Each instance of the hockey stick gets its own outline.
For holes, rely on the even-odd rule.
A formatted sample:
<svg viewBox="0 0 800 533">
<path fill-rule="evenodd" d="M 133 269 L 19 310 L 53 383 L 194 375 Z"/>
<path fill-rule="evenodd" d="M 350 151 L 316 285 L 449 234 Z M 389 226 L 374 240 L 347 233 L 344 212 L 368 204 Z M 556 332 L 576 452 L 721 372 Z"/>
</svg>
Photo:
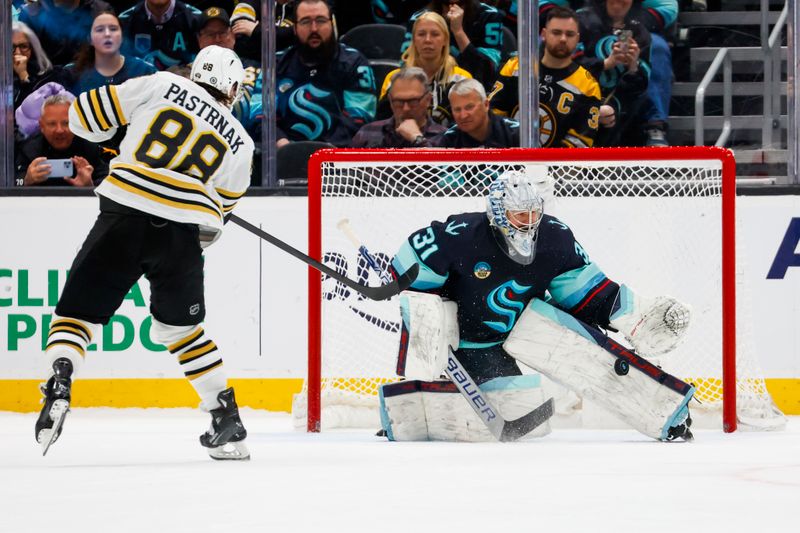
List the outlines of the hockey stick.
<svg viewBox="0 0 800 533">
<path fill-rule="evenodd" d="M 519 418 L 510 421 L 503 418 L 458 360 L 451 347 L 448 358 L 448 365 L 445 371 L 447 376 L 453 382 L 475 412 L 498 441 L 507 442 L 516 440 L 526 435 L 553 416 L 554 412 L 553 397 L 549 399 L 528 413 Z"/>
<path fill-rule="evenodd" d="M 399 278 L 377 287 L 363 285 L 345 276 L 314 259 L 248 222 L 231 213 L 229 220 L 270 243 L 321 272 L 340 282 L 370 299 L 379 301 L 388 299 L 398 294 L 410 286 L 415 279 L 418 272 L 418 265 L 414 265 Z"/>
<path fill-rule="evenodd" d="M 549 399 L 542 404 L 523 416 L 514 420 L 505 420 L 462 365 L 450 347 L 448 358 L 448 364 L 445 370 L 446 375 L 456 386 L 459 391 L 490 432 L 498 441 L 507 442 L 516 440 L 526 435 L 553 416 L 554 412 L 553 398 Z M 365 245 L 361 243 L 349 224 L 349 220 L 343 219 L 336 225 L 348 238 L 373 270 L 383 279 L 389 275 L 380 269 L 377 262 Z"/>
</svg>

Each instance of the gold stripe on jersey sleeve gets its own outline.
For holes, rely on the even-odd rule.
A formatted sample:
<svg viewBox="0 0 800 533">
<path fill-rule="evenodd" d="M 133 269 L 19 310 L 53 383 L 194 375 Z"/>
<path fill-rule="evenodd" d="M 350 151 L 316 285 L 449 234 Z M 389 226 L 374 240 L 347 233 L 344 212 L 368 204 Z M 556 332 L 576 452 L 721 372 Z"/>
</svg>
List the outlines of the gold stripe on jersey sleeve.
<svg viewBox="0 0 800 533">
<path fill-rule="evenodd" d="M 108 91 L 109 97 L 119 121 L 119 126 L 125 126 L 127 123 L 123 114 L 117 93 L 115 85 L 108 85 Z"/>
<path fill-rule="evenodd" d="M 564 79 L 564 81 L 572 85 L 580 91 L 583 95 L 600 100 L 602 97 L 600 87 L 596 79 L 583 67 L 578 67 L 578 69 L 571 75 Z"/>
<path fill-rule="evenodd" d="M 103 112 L 101 103 L 99 101 L 98 94 L 96 89 L 92 89 L 89 93 L 90 102 L 92 107 L 94 116 L 96 117 L 99 123 L 101 130 L 105 131 L 110 129 L 110 125 L 106 121 L 104 112 Z"/>
<path fill-rule="evenodd" d="M 104 180 L 126 191 L 154 202 L 171 207 L 179 209 L 204 212 L 214 215 L 217 219 L 222 220 L 222 216 L 220 212 L 208 207 L 201 205 L 187 203 L 177 199 L 171 199 L 160 196 L 146 189 L 124 182 L 117 176 L 112 173 Z"/>
<path fill-rule="evenodd" d="M 499 74 L 501 76 L 513 77 L 518 75 L 519 63 L 519 57 L 511 57 L 503 66 Z"/>
<path fill-rule="evenodd" d="M 82 126 L 86 131 L 92 131 L 88 124 L 85 114 L 79 103 L 79 98 L 77 98 L 73 101 L 72 105 L 75 109 L 76 113 L 78 116 Z"/>
<path fill-rule="evenodd" d="M 247 192 L 244 191 L 237 193 L 220 188 L 215 188 L 216 192 L 223 198 L 227 200 L 237 200 L 241 198 Z"/>
</svg>

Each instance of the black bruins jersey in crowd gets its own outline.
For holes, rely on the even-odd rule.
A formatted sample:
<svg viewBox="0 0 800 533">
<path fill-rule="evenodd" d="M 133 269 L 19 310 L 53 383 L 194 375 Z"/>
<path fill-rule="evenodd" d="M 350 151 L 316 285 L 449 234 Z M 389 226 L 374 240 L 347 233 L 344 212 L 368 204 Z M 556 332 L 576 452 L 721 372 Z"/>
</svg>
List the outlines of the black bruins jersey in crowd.
<svg viewBox="0 0 800 533">
<path fill-rule="evenodd" d="M 123 55 L 129 55 L 140 58 L 161 70 L 177 65 L 183 65 L 191 63 L 198 50 L 197 36 L 200 11 L 178 0 L 175 4 L 172 16 L 162 24 L 156 24 L 149 18 L 143 2 L 121 13 L 119 17 L 125 39 L 123 46 Z"/>
<path fill-rule="evenodd" d="M 339 44 L 333 57 L 327 64 L 311 67 L 302 62 L 298 48 L 294 46 L 278 53 L 276 72 L 277 124 L 284 136 L 293 141 L 314 140 L 328 142 L 340 147 L 347 146 L 360 127 L 374 119 L 376 109 L 375 82 L 373 72 L 366 58 L 357 50 Z"/>
<path fill-rule="evenodd" d="M 411 235 L 392 260 L 392 267 L 397 274 L 405 273 L 414 263 L 419 263 L 419 274 L 410 289 L 434 293 L 457 303 L 461 347 L 486 347 L 502 343 L 507 337 L 529 302 L 534 298 L 550 297 L 553 304 L 590 324 L 606 324 L 615 304 L 620 285 L 608 279 L 577 242 L 568 226 L 552 216 L 544 215 L 539 227 L 534 260 L 530 265 L 523 266 L 509 258 L 501 247 L 506 245 L 490 225 L 485 212 L 452 215 L 443 222 L 436 221 Z"/>
<path fill-rule="evenodd" d="M 539 99 L 540 141 L 541 147 L 591 147 L 597 134 L 599 123 L 599 111 L 601 103 L 601 90 L 597 81 L 588 70 L 574 62 L 564 69 L 552 69 L 540 64 Z M 515 55 L 505 64 L 490 96 L 493 111 L 502 116 L 516 117 L 519 110 L 519 91 L 518 82 L 519 60 Z"/>
</svg>

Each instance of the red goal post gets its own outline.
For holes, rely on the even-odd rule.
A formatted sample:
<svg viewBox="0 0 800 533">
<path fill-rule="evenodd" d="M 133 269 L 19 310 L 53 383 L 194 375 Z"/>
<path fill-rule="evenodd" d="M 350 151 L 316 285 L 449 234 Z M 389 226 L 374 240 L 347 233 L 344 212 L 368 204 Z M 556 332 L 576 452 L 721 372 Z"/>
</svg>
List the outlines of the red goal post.
<svg viewBox="0 0 800 533">
<path fill-rule="evenodd" d="M 702 228 L 660 238 L 656 243 L 644 243 L 651 235 L 640 237 L 638 249 L 618 250 L 632 259 L 627 263 L 646 262 L 652 250 L 674 244 L 676 248 L 664 252 L 676 265 L 665 265 L 665 260 L 648 265 L 651 272 L 675 266 L 678 289 L 682 288 L 681 276 L 717 278 L 713 295 L 700 302 L 700 312 L 707 313 L 715 339 L 703 357 L 717 359 L 710 371 L 692 363 L 676 372 L 681 378 L 698 378 L 689 373 L 715 374 L 699 378 L 709 382 L 710 403 L 720 403 L 722 427 L 727 433 L 737 429 L 737 400 L 745 386 L 748 397 L 764 397 L 772 405 L 756 362 L 748 363 L 744 380 L 737 381 L 737 363 L 735 162 L 731 151 L 712 147 L 660 148 L 528 149 L 462 150 L 368 150 L 334 149 L 315 152 L 308 164 L 309 255 L 371 286 L 381 282 L 361 265 L 351 266 L 358 254 L 351 244 L 336 244 L 336 223 L 343 218 L 357 218 L 355 228 L 372 252 L 380 250 L 387 260 L 411 231 L 461 210 L 481 210 L 486 184 L 504 168 L 518 168 L 542 177 L 552 184 L 554 205 L 576 210 L 581 216 L 563 218 L 567 224 L 599 206 L 609 205 L 610 212 L 601 220 L 632 217 L 617 230 L 592 236 L 576 230 L 576 236 L 593 257 L 596 250 L 616 246 L 619 238 L 659 217 L 661 227 L 677 223 L 696 224 L 685 219 L 698 209 L 706 220 L 695 223 Z M 353 313 L 376 318 L 384 311 L 355 309 L 351 296 L 338 288 L 325 291 L 321 274 L 309 267 L 308 278 L 308 370 L 304 393 L 297 401 L 305 402 L 306 430 L 319 431 L 322 426 L 323 389 L 339 383 L 343 395 L 374 396 L 379 384 L 394 378 L 388 370 L 377 371 L 360 368 L 378 358 L 393 357 L 391 335 L 372 347 L 370 325 L 353 324 Z M 323 371 L 324 364 L 352 356 L 352 360 L 331 373 Z M 631 285 L 629 279 L 600 263 L 605 272 L 613 279 Z M 641 213 L 629 213 L 631 197 L 645 205 Z M 694 262 L 693 254 L 705 254 L 707 245 L 715 249 L 714 256 Z M 773 406 L 765 406 L 750 418 L 767 418 Z M 327 348 L 327 337 L 341 337 L 338 348 Z M 379 304 L 390 313 L 398 304 L 393 301 Z M 693 234 L 714 242 L 705 244 L 692 241 Z M 698 272 L 679 272 L 681 266 Z"/>
</svg>

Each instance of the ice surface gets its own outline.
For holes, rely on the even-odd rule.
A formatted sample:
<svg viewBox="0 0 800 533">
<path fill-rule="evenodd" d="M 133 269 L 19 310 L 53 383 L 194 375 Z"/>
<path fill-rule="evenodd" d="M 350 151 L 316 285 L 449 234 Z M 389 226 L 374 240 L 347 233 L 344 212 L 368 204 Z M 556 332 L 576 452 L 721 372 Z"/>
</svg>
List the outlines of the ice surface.
<svg viewBox="0 0 800 533">
<path fill-rule="evenodd" d="M 483 533 L 529 531 L 534 532 L 768 532 L 796 531 L 800 509 L 800 417 L 791 417 L 786 431 L 773 433 L 697 431 L 695 443 L 657 443 L 629 430 L 558 430 L 538 441 L 506 444 L 390 443 L 365 431 L 335 431 L 315 435 L 293 432 L 289 415 L 242 409 L 252 460 L 248 462 L 217 462 L 209 459 L 197 440 L 210 421 L 205 413 L 183 409 L 73 409 L 61 437 L 44 458 L 34 439 L 35 414 L 0 413 L 0 532 L 146 532 L 269 532 L 273 533 L 470 531 Z"/>
</svg>

